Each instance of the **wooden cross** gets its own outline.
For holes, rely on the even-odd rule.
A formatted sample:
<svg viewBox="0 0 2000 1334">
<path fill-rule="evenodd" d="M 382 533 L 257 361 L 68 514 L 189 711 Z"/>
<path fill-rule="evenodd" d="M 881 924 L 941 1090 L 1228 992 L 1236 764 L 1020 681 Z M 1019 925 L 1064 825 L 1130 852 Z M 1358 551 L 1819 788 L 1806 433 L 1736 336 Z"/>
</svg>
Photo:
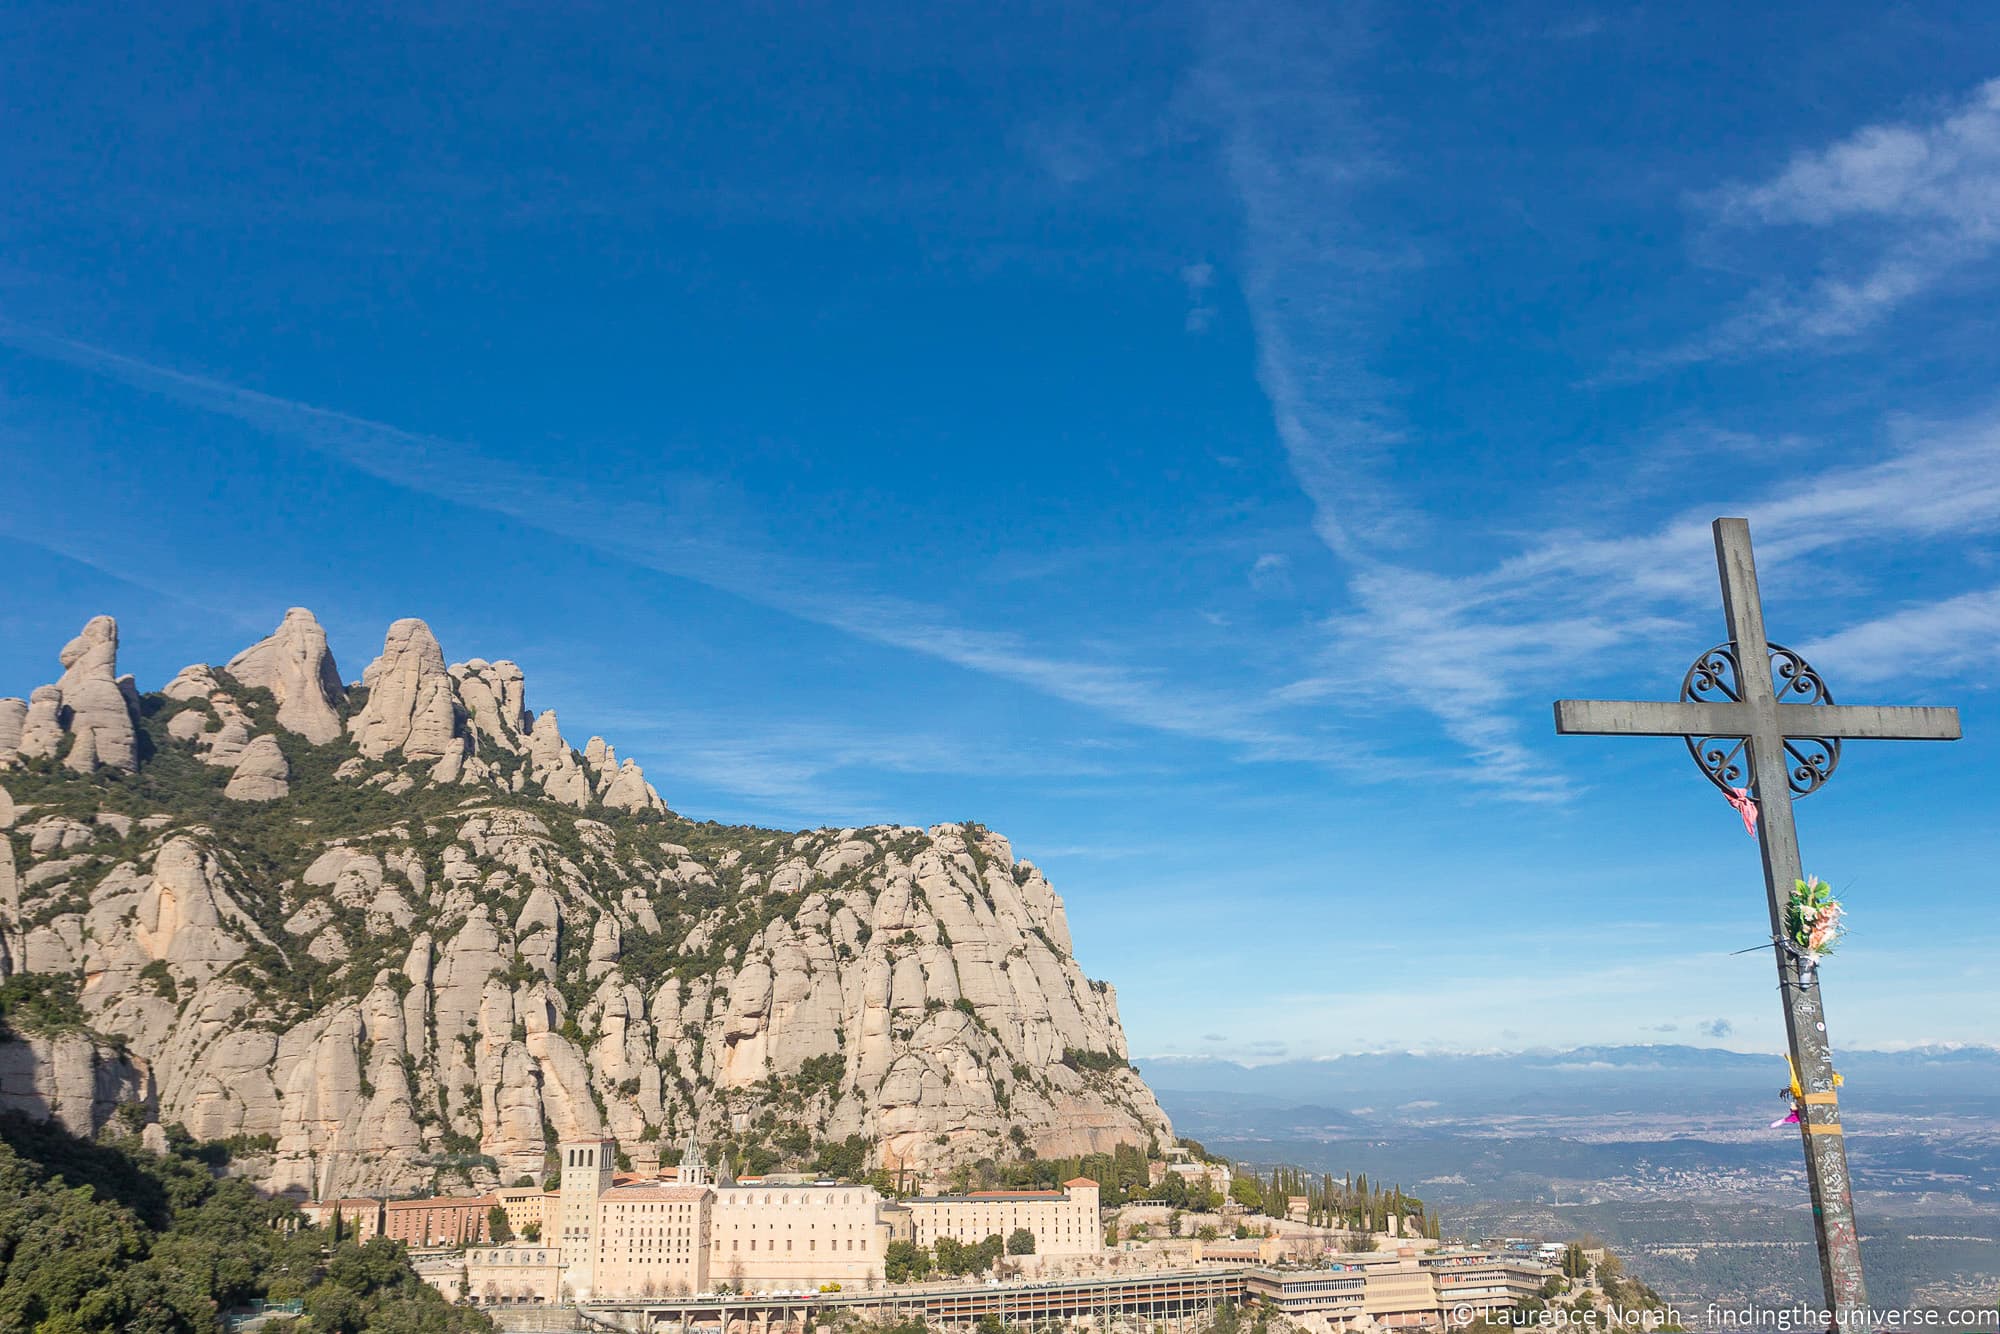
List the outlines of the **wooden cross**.
<svg viewBox="0 0 2000 1334">
<path fill-rule="evenodd" d="M 1791 799 L 1817 789 L 1834 772 L 1843 739 L 1957 740 L 1961 732 L 1954 708 L 1836 705 L 1818 674 L 1795 652 L 1767 642 L 1747 520 L 1721 517 L 1712 526 L 1730 641 L 1704 654 L 1686 674 L 1680 702 L 1561 700 L 1554 705 L 1559 734 L 1682 736 L 1704 773 L 1729 796 L 1754 801 L 1791 1059 L 1803 1093 L 1797 1107 L 1813 1210 L 1826 1307 L 1836 1320 L 1865 1309 L 1867 1301 L 1830 1049 L 1814 958 L 1790 944 L 1786 909 L 1796 881 L 1803 880 Z"/>
</svg>

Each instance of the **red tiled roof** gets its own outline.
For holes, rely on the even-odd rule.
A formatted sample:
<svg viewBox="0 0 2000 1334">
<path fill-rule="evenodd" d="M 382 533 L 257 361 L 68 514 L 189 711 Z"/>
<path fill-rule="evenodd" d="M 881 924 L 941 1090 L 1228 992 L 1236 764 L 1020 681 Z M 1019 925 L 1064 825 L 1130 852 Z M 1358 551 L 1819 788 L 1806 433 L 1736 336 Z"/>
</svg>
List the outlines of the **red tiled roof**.
<svg viewBox="0 0 2000 1334">
<path fill-rule="evenodd" d="M 1081 1176 L 1062 1183 L 1066 1187 L 1078 1187 L 1082 1186 L 1093 1187 L 1098 1187 L 1100 1183 L 1092 1179 Z"/>
</svg>

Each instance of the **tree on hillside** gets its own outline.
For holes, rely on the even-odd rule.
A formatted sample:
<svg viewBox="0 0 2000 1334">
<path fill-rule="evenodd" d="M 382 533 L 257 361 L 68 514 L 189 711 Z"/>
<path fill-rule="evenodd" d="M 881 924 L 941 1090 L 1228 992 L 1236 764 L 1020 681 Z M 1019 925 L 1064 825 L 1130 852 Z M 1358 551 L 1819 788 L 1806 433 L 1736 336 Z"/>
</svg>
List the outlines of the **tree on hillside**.
<svg viewBox="0 0 2000 1334">
<path fill-rule="evenodd" d="M 1005 1252 L 1005 1239 L 998 1234 L 991 1234 L 970 1249 L 971 1273 L 984 1273 L 990 1270 Z"/>
<path fill-rule="evenodd" d="M 932 1257 L 929 1250 L 906 1240 L 894 1240 L 889 1243 L 885 1252 L 885 1278 L 892 1283 L 920 1281 L 929 1275 L 932 1269 Z"/>
<path fill-rule="evenodd" d="M 969 1249 L 953 1237 L 941 1236 L 934 1242 L 935 1268 L 942 1274 L 955 1276 L 967 1273 L 970 1269 Z"/>
<path fill-rule="evenodd" d="M 256 1298 L 305 1298 L 314 1334 L 354 1334 L 364 1328 L 389 1334 L 465 1334 L 492 1328 L 483 1315 L 449 1305 L 415 1274 L 398 1242 L 335 1242 L 327 1256 L 330 1229 L 301 1228 L 295 1205 L 263 1197 L 243 1178 L 217 1178 L 184 1132 L 169 1136 L 170 1152 L 159 1156 L 141 1149 L 135 1136 L 102 1142 L 76 1139 L 51 1126 L 8 1113 L 0 1121 L 0 1329 L 46 1330 L 53 1334 L 208 1334 L 221 1312 Z"/>
</svg>

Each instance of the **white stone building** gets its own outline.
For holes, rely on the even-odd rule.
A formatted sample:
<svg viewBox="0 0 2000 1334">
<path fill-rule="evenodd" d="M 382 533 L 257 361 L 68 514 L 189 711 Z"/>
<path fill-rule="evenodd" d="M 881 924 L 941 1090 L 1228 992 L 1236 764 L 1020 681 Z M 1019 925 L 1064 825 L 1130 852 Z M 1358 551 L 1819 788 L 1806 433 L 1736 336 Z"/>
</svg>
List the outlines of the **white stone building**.
<svg viewBox="0 0 2000 1334">
<path fill-rule="evenodd" d="M 838 1282 L 844 1289 L 880 1286 L 889 1232 L 880 1194 L 870 1187 L 839 1183 L 713 1183 L 697 1142 L 689 1141 L 676 1179 L 618 1183 L 613 1172 L 617 1143 L 606 1139 L 562 1143 L 560 1191 L 545 1203 L 541 1243 L 475 1248 L 467 1252 L 468 1290 L 481 1301 L 607 1300 L 685 1295 L 726 1286 L 745 1292 L 800 1289 Z"/>
<path fill-rule="evenodd" d="M 677 1296 L 728 1288 L 741 1292 L 793 1291 L 837 1283 L 844 1289 L 870 1289 L 884 1284 L 886 1250 L 893 1230 L 902 1224 L 920 1246 L 947 1236 L 968 1245 L 1025 1228 L 1034 1238 L 1038 1257 L 1092 1255 L 1102 1250 L 1098 1183 L 1081 1177 L 1054 1191 L 1013 1191 L 913 1199 L 891 1207 L 873 1187 L 834 1182 L 712 1182 L 698 1142 L 689 1139 L 675 1180 L 619 1181 L 612 1170 L 618 1146 L 610 1139 L 591 1139 L 562 1143 L 560 1189 L 539 1201 L 542 1228 L 539 1242 L 475 1247 L 466 1252 L 466 1289 L 479 1302 L 611 1300 Z"/>
<path fill-rule="evenodd" d="M 873 1287 L 882 1284 L 889 1226 L 882 1216 L 883 1199 L 873 1188 L 848 1184 L 816 1183 L 787 1185 L 737 1185 L 716 1187 L 709 1281 L 727 1284 L 741 1291 L 808 1288 L 835 1282 L 845 1287 Z"/>
<path fill-rule="evenodd" d="M 1008 1240 L 1017 1228 L 1024 1228 L 1035 1238 L 1035 1255 L 1062 1256 L 1099 1253 L 1103 1248 L 1098 1183 L 1087 1178 L 1075 1178 L 1056 1191 L 1002 1191 L 915 1198 L 902 1202 L 910 1215 L 917 1245 L 931 1247 L 942 1236 L 972 1246 L 995 1234 Z"/>
<path fill-rule="evenodd" d="M 707 1186 L 660 1182 L 646 1182 L 612 1187 L 598 1199 L 592 1238 L 591 1295 L 602 1299 L 687 1295 L 708 1288 L 708 1250 L 716 1192 Z"/>
</svg>

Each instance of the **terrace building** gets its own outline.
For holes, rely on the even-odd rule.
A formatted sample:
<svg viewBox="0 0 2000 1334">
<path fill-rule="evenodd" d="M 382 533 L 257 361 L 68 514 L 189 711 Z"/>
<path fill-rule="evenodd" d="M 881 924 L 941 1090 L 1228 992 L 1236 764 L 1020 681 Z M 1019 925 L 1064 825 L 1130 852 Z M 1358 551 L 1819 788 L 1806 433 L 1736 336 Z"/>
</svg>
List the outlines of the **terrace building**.
<svg viewBox="0 0 2000 1334">
<path fill-rule="evenodd" d="M 972 1246 L 993 1235 L 1009 1239 L 1016 1229 L 1024 1228 L 1034 1237 L 1037 1256 L 1069 1256 L 1099 1253 L 1103 1248 L 1099 1184 L 1087 1178 L 1075 1178 L 1054 1191 L 1003 1191 L 915 1198 L 902 1202 L 909 1212 L 916 1244 L 927 1247 L 944 1237 Z"/>
<path fill-rule="evenodd" d="M 460 1247 L 489 1241 L 490 1214 L 497 1201 L 491 1194 L 472 1197 L 444 1197 L 387 1201 L 382 1207 L 382 1235 L 402 1242 L 413 1250 L 441 1247 Z"/>
<path fill-rule="evenodd" d="M 299 1205 L 303 1217 L 313 1226 L 332 1229 L 337 1218 L 344 1237 L 364 1242 L 382 1232 L 384 1202 L 380 1199 L 364 1197 L 350 1197 L 327 1201 L 310 1201 Z"/>
</svg>

